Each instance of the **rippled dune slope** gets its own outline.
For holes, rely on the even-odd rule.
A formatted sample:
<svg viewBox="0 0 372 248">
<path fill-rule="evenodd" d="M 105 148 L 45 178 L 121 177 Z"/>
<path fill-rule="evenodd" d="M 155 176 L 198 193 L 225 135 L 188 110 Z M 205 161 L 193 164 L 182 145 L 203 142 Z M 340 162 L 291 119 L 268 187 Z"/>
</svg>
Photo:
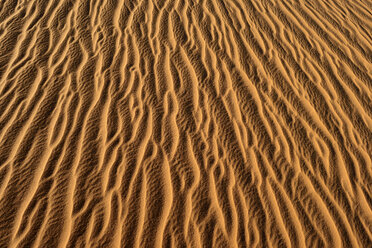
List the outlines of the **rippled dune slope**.
<svg viewBox="0 0 372 248">
<path fill-rule="evenodd" d="M 372 247 L 372 0 L 96 0 L 2 0 L 0 4 L 0 247 Z"/>
</svg>

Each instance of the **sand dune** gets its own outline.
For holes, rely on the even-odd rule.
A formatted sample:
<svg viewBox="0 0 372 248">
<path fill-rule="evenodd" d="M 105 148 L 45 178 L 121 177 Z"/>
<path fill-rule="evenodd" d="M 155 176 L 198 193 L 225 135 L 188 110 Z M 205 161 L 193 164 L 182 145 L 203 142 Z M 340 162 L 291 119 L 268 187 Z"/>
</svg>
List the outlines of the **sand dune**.
<svg viewBox="0 0 372 248">
<path fill-rule="evenodd" d="M 372 247 L 372 0 L 367 0 L 135 0 L 102 0 L 94 1 L 72 0 L 0 0 L 0 247 Z"/>
</svg>

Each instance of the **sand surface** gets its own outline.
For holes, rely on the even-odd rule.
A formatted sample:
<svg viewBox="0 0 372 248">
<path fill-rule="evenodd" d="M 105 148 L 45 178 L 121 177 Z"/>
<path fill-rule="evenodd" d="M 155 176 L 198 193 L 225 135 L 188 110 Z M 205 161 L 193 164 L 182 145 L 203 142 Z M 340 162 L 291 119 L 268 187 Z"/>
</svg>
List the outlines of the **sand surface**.
<svg viewBox="0 0 372 248">
<path fill-rule="evenodd" d="M 73 247 L 332 247 L 372 247 L 372 0 L 74 0 L 1 0 L 0 5 L 0 247 Z"/>
</svg>

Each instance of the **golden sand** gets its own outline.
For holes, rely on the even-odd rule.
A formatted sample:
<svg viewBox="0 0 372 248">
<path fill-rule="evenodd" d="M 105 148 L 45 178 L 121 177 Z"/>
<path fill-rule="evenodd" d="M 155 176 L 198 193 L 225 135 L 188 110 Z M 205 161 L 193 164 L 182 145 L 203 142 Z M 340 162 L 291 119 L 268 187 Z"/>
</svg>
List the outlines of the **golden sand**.
<svg viewBox="0 0 372 248">
<path fill-rule="evenodd" d="M 372 0 L 66 0 L 0 0 L 0 247 L 73 247 L 299 247 L 372 247 Z"/>
</svg>

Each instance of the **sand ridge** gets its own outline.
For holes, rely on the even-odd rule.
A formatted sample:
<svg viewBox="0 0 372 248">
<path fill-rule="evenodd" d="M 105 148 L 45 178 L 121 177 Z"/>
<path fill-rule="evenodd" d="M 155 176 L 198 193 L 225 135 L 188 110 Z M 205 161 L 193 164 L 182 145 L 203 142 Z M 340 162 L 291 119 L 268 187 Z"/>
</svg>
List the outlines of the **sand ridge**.
<svg viewBox="0 0 372 248">
<path fill-rule="evenodd" d="M 217 0 L 103 0 L 93 1 L 71 0 L 10 0 L 0 2 L 0 247 L 370 247 L 372 241 L 372 2 L 368 0 Z"/>
</svg>

